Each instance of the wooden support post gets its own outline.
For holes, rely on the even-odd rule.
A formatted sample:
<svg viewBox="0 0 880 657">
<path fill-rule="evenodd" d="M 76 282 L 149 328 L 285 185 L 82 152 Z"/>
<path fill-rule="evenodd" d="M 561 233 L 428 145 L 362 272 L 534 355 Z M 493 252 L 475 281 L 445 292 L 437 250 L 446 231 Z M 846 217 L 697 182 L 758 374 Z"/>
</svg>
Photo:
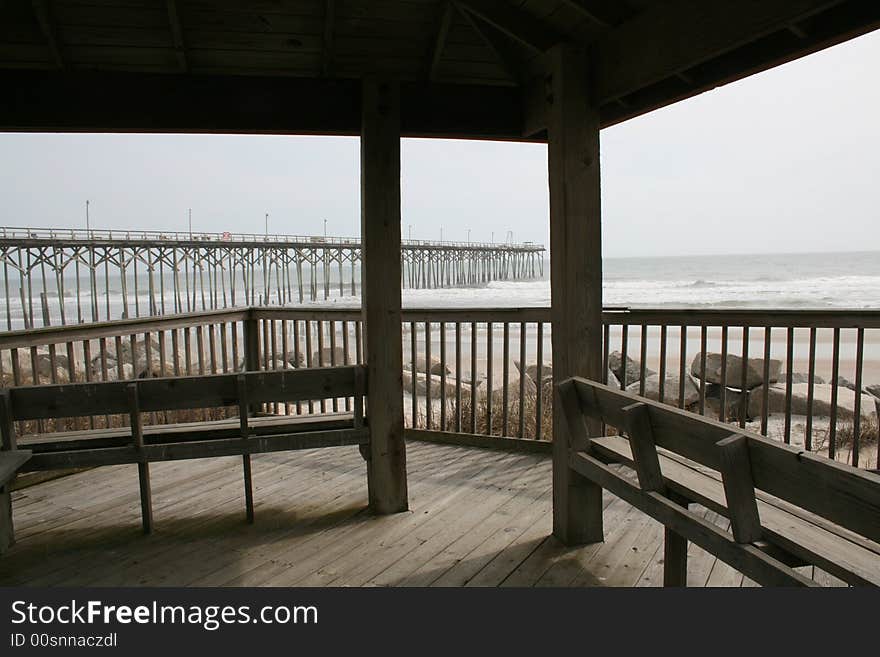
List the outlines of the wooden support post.
<svg viewBox="0 0 880 657">
<path fill-rule="evenodd" d="M 762 533 L 751 469 L 747 437 L 735 434 L 716 442 L 720 456 L 720 466 L 734 540 L 738 543 L 754 543 L 761 539 Z"/>
<path fill-rule="evenodd" d="M 602 372 L 602 284 L 598 104 L 592 94 L 586 55 L 582 49 L 560 44 L 549 53 L 551 86 L 548 158 L 549 162 L 553 379 L 554 387 L 567 378 L 577 375 L 600 381 Z M 564 544 L 572 545 L 603 540 L 602 489 L 569 468 L 570 435 L 566 428 L 558 392 L 554 409 L 553 484 L 553 533 Z M 591 420 L 587 426 L 591 435 L 599 435 L 599 423 Z"/>
<path fill-rule="evenodd" d="M 239 405 L 240 433 L 243 443 L 247 442 L 249 434 L 249 404 L 246 375 L 241 372 L 237 377 L 237 392 Z M 247 523 L 253 524 L 255 520 L 252 476 L 251 457 L 248 452 L 242 455 Z"/>
<path fill-rule="evenodd" d="M 149 463 L 144 460 L 138 460 L 138 470 L 143 530 L 145 534 L 151 534 L 153 522 L 152 509 L 151 484 L 150 479 Z M 143 457 L 144 443 L 143 430 L 139 402 L 138 387 L 136 383 L 129 383 L 127 387 L 127 392 L 132 436 L 135 448 Z"/>
<path fill-rule="evenodd" d="M 397 82 L 367 78 L 362 89 L 361 169 L 362 297 L 365 353 L 369 391 L 368 406 L 370 433 L 370 458 L 368 462 L 368 483 L 370 507 L 376 513 L 391 513 L 408 510 L 405 444 L 403 434 L 402 337 L 401 322 L 400 133 L 400 91 Z"/>
<path fill-rule="evenodd" d="M 663 583 L 664 587 L 687 587 L 687 561 L 688 541 L 680 534 L 664 525 L 664 562 Z M 687 508 L 689 500 L 674 493 L 667 493 L 670 500 Z"/>
</svg>

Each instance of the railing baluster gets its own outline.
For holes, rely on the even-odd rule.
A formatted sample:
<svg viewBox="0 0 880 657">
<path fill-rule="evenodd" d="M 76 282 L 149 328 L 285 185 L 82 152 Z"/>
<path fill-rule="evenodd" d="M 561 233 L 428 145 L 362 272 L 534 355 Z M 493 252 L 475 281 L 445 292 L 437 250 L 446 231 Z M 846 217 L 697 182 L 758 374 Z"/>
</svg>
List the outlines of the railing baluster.
<svg viewBox="0 0 880 657">
<path fill-rule="evenodd" d="M 853 438 L 851 464 L 854 467 L 858 467 L 860 454 L 861 430 L 861 412 L 863 365 L 864 349 L 864 328 L 860 327 L 857 329 L 856 344 L 855 377 L 854 385 L 855 389 L 854 394 L 853 423 Z"/>
<path fill-rule="evenodd" d="M 537 352 L 536 356 L 537 364 L 537 372 L 535 384 L 537 389 L 536 394 L 535 440 L 542 440 L 543 408 L 543 330 L 543 322 L 537 322 Z"/>
<path fill-rule="evenodd" d="M 474 435 L 477 431 L 478 401 L 477 388 L 477 322 L 471 322 L 471 345 L 470 350 L 471 360 L 471 413 L 470 432 Z"/>
<path fill-rule="evenodd" d="M 687 325 L 680 325 L 680 332 L 679 355 L 679 408 L 685 408 L 685 392 L 686 388 L 685 383 L 687 372 Z"/>
<path fill-rule="evenodd" d="M 205 353 L 203 325 L 198 325 L 196 328 L 197 348 L 198 356 L 198 371 L 199 375 L 205 375 Z"/>
<path fill-rule="evenodd" d="M 772 339 L 772 327 L 766 326 L 764 333 L 763 375 L 764 383 L 762 390 L 761 434 L 768 436 L 769 398 L 770 358 L 771 354 Z"/>
<path fill-rule="evenodd" d="M 743 326 L 742 331 L 742 350 L 741 348 L 742 361 L 740 387 L 739 424 L 740 428 L 745 428 L 748 409 L 748 392 L 747 388 L 749 348 L 749 326 Z"/>
<path fill-rule="evenodd" d="M 411 426 L 413 429 L 418 428 L 418 412 L 417 389 L 417 344 L 416 323 L 410 322 L 410 331 L 411 337 L 410 341 L 411 377 Z"/>
<path fill-rule="evenodd" d="M 227 325 L 225 322 L 221 322 L 219 326 L 221 357 L 222 369 L 223 373 L 229 373 L 227 334 Z M 164 362 L 163 364 L 163 373 L 164 371 Z M 159 342 L 162 342 L 161 337 Z"/>
<path fill-rule="evenodd" d="M 793 356 L 794 350 L 794 327 L 788 326 L 786 333 L 786 346 L 787 374 L 785 392 L 785 407 L 784 442 L 790 445 L 791 437 L 791 410 L 792 388 L 794 360 Z"/>
<path fill-rule="evenodd" d="M 294 357 L 294 367 L 299 368 L 304 359 L 301 361 L 302 358 L 300 344 L 300 320 L 294 318 L 293 323 Z M 295 405 L 297 415 L 301 415 L 303 406 L 301 401 L 297 401 Z"/>
<path fill-rule="evenodd" d="M 486 391 L 486 435 L 492 435 L 493 425 L 493 369 L 494 365 L 493 360 L 493 323 L 488 321 L 486 325 L 487 329 L 486 354 L 487 369 L 486 374 L 487 378 Z"/>
<path fill-rule="evenodd" d="M 646 378 L 646 372 L 647 368 L 646 364 L 647 358 L 647 325 L 642 323 L 640 333 L 640 368 L 639 391 L 639 396 L 644 396 L 645 392 Z"/>
<path fill-rule="evenodd" d="M 804 445 L 806 451 L 812 451 L 813 411 L 814 400 L 815 368 L 816 350 L 817 332 L 816 327 L 810 327 L 809 344 L 808 382 L 807 399 L 807 409 L 805 422 Z"/>
<path fill-rule="evenodd" d="M 229 368 L 234 372 L 238 372 L 238 320 L 230 322 L 230 328 L 231 330 L 229 338 L 232 343 L 232 366 Z"/>
<path fill-rule="evenodd" d="M 665 390 L 666 372 L 668 327 L 665 323 L 660 326 L 660 359 L 658 377 L 658 400 L 662 403 L 665 399 Z"/>
<path fill-rule="evenodd" d="M 314 367 L 312 351 L 312 335 L 311 320 L 306 319 L 304 322 L 305 331 L 306 353 L 305 355 L 307 368 Z M 311 398 L 308 402 L 308 414 L 314 414 L 314 404 Z"/>
<path fill-rule="evenodd" d="M 456 411 L 455 424 L 455 428 L 456 432 L 462 432 L 462 379 L 461 375 L 462 357 L 461 328 L 461 322 L 455 321 L 455 364 L 456 378 L 455 407 Z"/>
<path fill-rule="evenodd" d="M 342 327 L 342 334 L 343 344 L 342 348 L 343 354 L 343 365 L 350 365 L 350 355 L 349 350 L 350 346 L 349 325 L 349 321 L 342 321 L 341 325 Z M 350 412 L 352 408 L 351 406 L 352 398 L 350 397 L 345 397 L 344 403 L 346 412 Z"/>
<path fill-rule="evenodd" d="M 442 320 L 439 324 L 440 356 L 440 431 L 447 431 L 447 392 L 446 388 L 447 384 L 447 363 L 446 326 L 446 322 Z"/>
<path fill-rule="evenodd" d="M 839 367 L 840 363 L 840 327 L 834 327 L 833 333 L 832 358 L 831 403 L 831 412 L 829 420 L 829 458 L 836 459 L 837 414 L 838 392 Z"/>
<path fill-rule="evenodd" d="M 501 436 L 508 436 L 509 426 L 509 362 L 510 358 L 509 343 L 510 323 L 506 321 L 503 324 L 503 360 L 502 383 L 502 419 Z"/>
<path fill-rule="evenodd" d="M 192 375 L 192 362 L 191 327 L 186 327 L 183 329 L 184 339 L 184 343 L 185 371 L 187 376 Z"/>
<path fill-rule="evenodd" d="M 431 344 L 431 323 L 428 321 L 424 323 L 425 341 L 425 379 L 426 401 L 426 411 L 425 428 L 429 430 L 432 429 L 432 399 L 431 390 L 432 378 L 431 373 L 432 367 Z"/>
<path fill-rule="evenodd" d="M 719 421 L 726 422 L 728 417 L 727 412 L 727 370 L 728 348 L 728 339 L 729 327 L 725 323 L 721 328 L 721 351 L 720 376 L 721 382 L 720 386 L 719 411 Z"/>
<path fill-rule="evenodd" d="M 324 340 L 324 320 L 317 320 L 317 337 L 318 343 L 317 347 L 318 367 L 325 367 Z M 320 399 L 320 408 L 322 414 L 327 412 L 327 408 L 326 399 Z"/>
<path fill-rule="evenodd" d="M 706 378 L 707 354 L 707 347 L 708 327 L 705 325 L 701 325 L 700 340 L 700 394 L 699 411 L 700 415 L 705 415 L 706 409 L 706 391 L 707 387 Z"/>
<path fill-rule="evenodd" d="M 621 328 L 621 369 L 620 386 L 621 390 L 625 390 L 628 384 L 627 375 L 628 342 L 628 336 L 629 324 L 624 323 Z"/>
<path fill-rule="evenodd" d="M 525 438 L 525 379 L 526 375 L 527 333 L 527 324 L 524 322 L 520 322 L 520 370 L 518 404 L 518 418 L 519 422 L 518 435 L 521 438 Z"/>
</svg>

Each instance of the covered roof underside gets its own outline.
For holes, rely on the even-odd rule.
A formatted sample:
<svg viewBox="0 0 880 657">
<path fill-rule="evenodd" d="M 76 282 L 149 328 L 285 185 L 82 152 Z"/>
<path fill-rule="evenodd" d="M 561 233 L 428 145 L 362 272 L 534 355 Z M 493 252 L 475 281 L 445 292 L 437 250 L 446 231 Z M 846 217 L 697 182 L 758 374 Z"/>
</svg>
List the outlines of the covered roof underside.
<svg viewBox="0 0 880 657">
<path fill-rule="evenodd" d="M 583 46 L 589 54 L 603 126 L 610 125 L 826 47 L 880 27 L 880 2 L 873 0 L 408 0 L 0 0 L 0 130 L 134 131 L 358 134 L 360 127 L 360 78 L 371 74 L 400 79 L 402 127 L 404 135 L 544 140 L 546 52 L 559 42 Z"/>
</svg>

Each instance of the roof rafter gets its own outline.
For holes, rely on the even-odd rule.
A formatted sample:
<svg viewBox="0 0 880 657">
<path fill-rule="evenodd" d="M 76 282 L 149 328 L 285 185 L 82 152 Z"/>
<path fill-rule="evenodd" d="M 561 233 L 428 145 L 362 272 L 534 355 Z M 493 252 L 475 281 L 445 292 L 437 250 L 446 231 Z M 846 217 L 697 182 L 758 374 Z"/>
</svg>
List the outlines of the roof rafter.
<svg viewBox="0 0 880 657">
<path fill-rule="evenodd" d="M 602 102 L 613 100 L 670 77 L 752 41 L 757 37 L 786 29 L 792 24 L 836 5 L 842 4 L 843 0 L 719 0 L 709 3 L 699 0 L 673 0 L 641 14 L 599 39 L 595 49 L 597 63 L 596 74 L 597 93 Z"/>
<path fill-rule="evenodd" d="M 461 0 L 458 4 L 462 10 L 477 16 L 508 36 L 526 46 L 537 53 L 542 53 L 559 43 L 566 41 L 566 36 L 543 23 L 533 15 L 499 0 Z"/>
<path fill-rule="evenodd" d="M 62 69 L 66 68 L 66 64 L 61 49 L 60 41 L 52 18 L 49 5 L 47 0 L 32 0 L 32 6 L 51 55 L 57 67 Z"/>
<path fill-rule="evenodd" d="M 180 20 L 176 0 L 166 0 L 167 9 L 172 38 L 172 41 L 179 67 L 184 72 L 189 72 L 189 64 L 184 42 L 182 26 Z"/>
<path fill-rule="evenodd" d="M 612 27 L 624 21 L 627 16 L 624 9 L 618 0 L 562 0 L 564 4 L 574 9 L 584 17 L 600 25 L 607 27 Z"/>
<path fill-rule="evenodd" d="M 452 2 L 448 1 L 443 3 L 441 9 L 434 40 L 428 59 L 426 76 L 430 81 L 436 79 L 437 69 L 445 47 L 448 34 L 454 12 L 454 8 Z"/>
<path fill-rule="evenodd" d="M 334 54 L 334 34 L 335 12 L 335 0 L 325 0 L 325 8 L 323 32 L 322 63 L 322 75 L 326 77 L 330 75 Z"/>
<path fill-rule="evenodd" d="M 513 82 L 519 84 L 522 76 L 521 67 L 509 41 L 506 41 L 493 25 L 485 21 L 481 18 L 459 8 L 459 12 L 473 29 L 493 52 L 499 60 L 505 71 Z"/>
</svg>

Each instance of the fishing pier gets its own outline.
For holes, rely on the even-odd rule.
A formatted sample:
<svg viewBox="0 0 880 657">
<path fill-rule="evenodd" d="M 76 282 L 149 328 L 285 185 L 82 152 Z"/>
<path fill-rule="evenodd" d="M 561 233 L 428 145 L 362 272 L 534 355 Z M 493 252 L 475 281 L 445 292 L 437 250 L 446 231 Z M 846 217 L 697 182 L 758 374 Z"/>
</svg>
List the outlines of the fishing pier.
<svg viewBox="0 0 880 657">
<path fill-rule="evenodd" d="M 0 245 L 7 328 L 43 326 L 210 310 L 249 305 L 284 305 L 360 294 L 362 250 L 360 238 L 291 235 L 150 231 L 86 230 L 45 228 L 39 229 L 0 227 Z M 544 245 L 529 243 L 498 243 L 403 240 L 401 247 L 401 283 L 404 288 L 425 289 L 484 285 L 493 281 L 522 281 L 544 277 Z"/>
</svg>

